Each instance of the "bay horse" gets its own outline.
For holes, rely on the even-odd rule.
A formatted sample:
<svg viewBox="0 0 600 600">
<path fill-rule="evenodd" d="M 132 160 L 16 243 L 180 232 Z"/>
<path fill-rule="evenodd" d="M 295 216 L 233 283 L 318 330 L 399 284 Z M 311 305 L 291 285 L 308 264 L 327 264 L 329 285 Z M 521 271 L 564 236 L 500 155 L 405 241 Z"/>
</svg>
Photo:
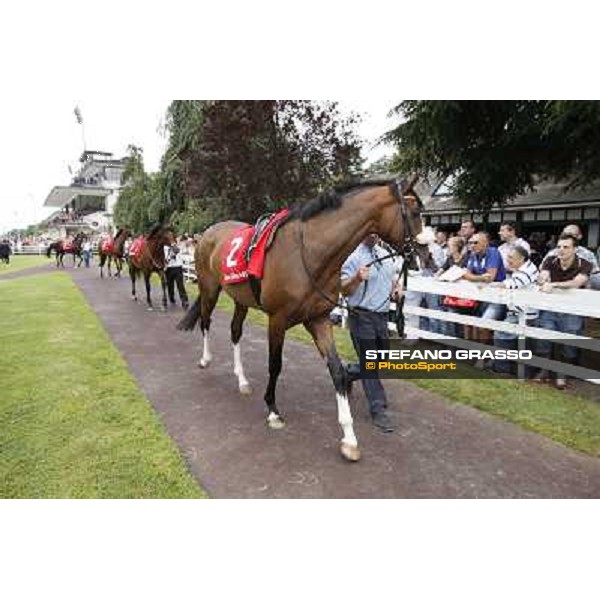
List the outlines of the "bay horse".
<svg viewBox="0 0 600 600">
<path fill-rule="evenodd" d="M 100 277 L 104 278 L 103 268 L 107 262 L 108 276 L 112 278 L 111 267 L 113 259 L 117 269 L 115 277 L 120 277 L 123 266 L 125 241 L 130 237 L 131 233 L 127 228 L 120 228 L 115 235 L 114 239 L 101 241 L 98 246 L 98 253 L 100 261 Z"/>
<path fill-rule="evenodd" d="M 53 250 L 56 254 L 56 267 L 64 267 L 63 261 L 65 254 L 73 254 L 73 266 L 80 267 L 83 261 L 82 246 L 86 237 L 82 232 L 79 232 L 68 246 L 66 241 L 62 239 L 52 243 L 48 246 L 46 254 L 49 259 Z M 76 266 L 76 258 L 79 258 L 79 262 Z"/>
<path fill-rule="evenodd" d="M 136 242 L 132 243 L 128 259 L 129 271 L 132 287 L 132 299 L 137 302 L 136 285 L 136 279 L 143 273 L 145 284 L 148 310 L 153 310 L 150 281 L 152 273 L 158 273 L 161 283 L 163 295 L 162 304 L 163 310 L 167 310 L 166 279 L 165 271 L 166 261 L 163 247 L 172 243 L 173 239 L 173 232 L 171 228 L 159 224 L 152 228 L 144 238 L 137 254 L 134 249 Z"/>
<path fill-rule="evenodd" d="M 234 369 L 240 393 L 249 394 L 251 389 L 244 373 L 239 345 L 244 320 L 250 307 L 261 308 L 268 316 L 269 379 L 264 398 L 267 406 L 267 425 L 274 429 L 281 429 L 285 424 L 276 405 L 275 388 L 282 366 L 282 354 L 286 330 L 301 323 L 312 336 L 315 344 L 330 373 L 336 393 L 338 417 L 343 433 L 340 448 L 342 455 L 350 461 L 359 461 L 360 453 L 348 400 L 349 384 L 344 367 L 336 351 L 329 314 L 339 295 L 341 267 L 346 259 L 368 233 L 376 233 L 397 251 L 402 251 L 407 243 L 424 258 L 428 253 L 421 217 L 421 204 L 416 195 L 407 195 L 416 181 L 404 184 L 389 179 L 361 182 L 335 188 L 292 210 L 286 221 L 278 229 L 265 260 L 259 306 L 249 283 L 222 284 L 220 271 L 224 245 L 231 237 L 232 232 L 245 223 L 231 221 L 219 222 L 206 230 L 196 247 L 195 260 L 199 296 L 176 328 L 191 331 L 199 320 L 203 338 L 202 356 L 198 364 L 202 368 L 208 367 L 212 358 L 209 343 L 211 316 L 222 288 L 234 300 L 235 308 L 231 324 L 231 340 L 233 347 Z"/>
</svg>

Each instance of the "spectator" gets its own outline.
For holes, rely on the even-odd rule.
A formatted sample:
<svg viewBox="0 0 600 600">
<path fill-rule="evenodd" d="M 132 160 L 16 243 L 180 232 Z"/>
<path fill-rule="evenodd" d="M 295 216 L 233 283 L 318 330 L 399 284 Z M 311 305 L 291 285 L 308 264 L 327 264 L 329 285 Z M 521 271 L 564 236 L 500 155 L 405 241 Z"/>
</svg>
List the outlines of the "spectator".
<svg viewBox="0 0 600 600">
<path fill-rule="evenodd" d="M 587 248 L 581 245 L 583 234 L 581 228 L 576 224 L 570 224 L 565 226 L 562 233 L 564 235 L 572 236 L 577 241 L 576 252 L 576 256 L 591 264 L 592 269 L 589 279 L 589 287 L 596 290 L 600 289 L 600 267 L 597 259 L 594 253 Z M 555 257 L 558 255 L 557 248 L 556 248 L 548 252 L 544 260 L 549 257 Z"/>
<path fill-rule="evenodd" d="M 491 283 L 490 286 L 496 286 L 513 290 L 531 287 L 536 283 L 539 273 L 537 267 L 530 259 L 527 250 L 522 246 L 517 245 L 509 251 L 508 258 L 509 274 L 503 282 Z M 511 324 L 518 324 L 520 315 L 525 314 L 526 325 L 531 325 L 538 316 L 538 311 L 534 309 L 528 309 L 524 307 L 509 305 L 505 322 Z M 514 333 L 499 331 L 494 331 L 494 345 L 506 349 L 514 349 L 517 345 L 517 337 Z M 501 372 L 510 372 L 510 362 L 496 360 L 494 370 Z"/>
<path fill-rule="evenodd" d="M 448 253 L 447 248 L 448 234 L 444 231 L 438 230 L 435 234 L 435 241 L 439 246 L 447 257 Z"/>
<path fill-rule="evenodd" d="M 175 295 L 175 284 L 176 284 L 183 309 L 188 309 L 189 304 L 183 276 L 183 264 L 179 246 L 177 245 L 175 237 L 172 232 L 171 237 L 171 245 L 164 245 L 164 250 L 166 262 L 166 279 L 169 298 L 171 305 L 176 304 Z"/>
<path fill-rule="evenodd" d="M 510 272 L 510 268 L 508 264 L 508 257 L 511 250 L 517 246 L 523 247 L 529 255 L 530 251 L 530 246 L 528 242 L 516 235 L 516 227 L 514 223 L 510 222 L 506 222 L 501 224 L 499 231 L 499 235 L 503 243 L 498 248 L 502 258 L 504 266 L 507 272 Z"/>
<path fill-rule="evenodd" d="M 473 282 L 487 283 L 504 281 L 506 276 L 502 258 L 497 248 L 489 245 L 489 235 L 485 232 L 479 232 L 471 237 L 468 243 L 470 248 L 467 264 L 467 272 L 463 275 L 463 279 Z M 474 313 L 484 319 L 503 319 L 505 308 L 500 304 L 482 302 Z M 490 342 L 492 338 L 491 331 L 484 329 L 465 326 L 465 338 L 470 339 L 477 339 L 482 343 Z"/>
<path fill-rule="evenodd" d="M 427 262 L 421 265 L 421 259 L 417 256 L 414 257 L 414 262 L 410 268 L 413 276 L 426 277 L 433 277 L 443 266 L 446 261 L 446 257 L 440 245 L 433 241 L 429 243 L 429 254 Z M 424 307 L 433 310 L 442 310 L 441 298 L 438 294 L 433 294 L 411 290 L 405 290 L 406 295 L 405 306 L 420 307 L 424 305 Z M 422 329 L 435 333 L 439 333 L 441 328 L 441 322 L 435 319 L 425 318 L 421 318 L 417 315 L 408 314 L 406 318 L 406 324 L 410 327 L 417 329 Z M 407 340 L 419 340 L 418 334 L 409 331 L 406 337 Z M 432 235 L 433 232 L 429 229 Z"/>
<path fill-rule="evenodd" d="M 378 349 L 389 349 L 388 315 L 390 295 L 392 291 L 397 299 L 401 292 L 397 286 L 393 290 L 395 265 L 390 261 L 382 261 L 366 267 L 370 263 L 384 254 L 376 246 L 378 236 L 370 233 L 345 261 L 341 270 L 341 290 L 351 308 L 355 309 L 348 318 L 351 337 L 356 353 L 360 352 L 360 340 L 375 340 Z M 387 403 L 385 391 L 379 378 L 361 380 L 369 404 L 369 408 L 374 426 L 386 433 L 394 432 L 394 426 L 386 411 Z M 349 382 L 353 382 L 360 378 L 360 369 L 358 364 L 348 364 L 346 368 Z"/>
<path fill-rule="evenodd" d="M 90 267 L 90 263 L 92 254 L 92 245 L 88 238 L 86 238 L 85 241 L 82 246 L 82 251 L 84 259 L 85 267 L 88 268 Z"/>
<path fill-rule="evenodd" d="M 538 281 L 542 292 L 550 293 L 555 289 L 575 289 L 583 287 L 587 284 L 592 270 L 592 264 L 577 254 L 577 240 L 574 236 L 562 234 L 557 242 L 556 255 L 548 255 L 542 265 Z M 542 310 L 539 315 L 537 326 L 546 329 L 574 335 L 582 335 L 584 326 L 584 318 L 578 315 Z M 537 340 L 536 347 L 538 355 L 549 358 L 552 351 L 552 343 L 547 340 Z M 562 355 L 566 363 L 575 363 L 578 355 L 577 349 L 567 345 L 562 345 Z M 564 374 L 556 373 L 556 386 L 560 389 L 565 389 L 568 380 Z M 549 381 L 549 371 L 542 369 L 533 379 L 538 382 Z"/>
<path fill-rule="evenodd" d="M 457 235 L 461 237 L 466 241 L 470 240 L 473 235 L 477 232 L 477 228 L 472 220 L 467 220 L 461 223 L 461 227 Z"/>
<path fill-rule="evenodd" d="M 466 244 L 464 238 L 457 236 L 449 238 L 447 245 L 448 256 L 442 268 L 437 274 L 438 276 L 449 269 L 454 266 L 461 268 L 466 268 L 467 260 Z M 462 333 L 462 329 L 459 324 L 443 320 L 440 323 L 440 333 L 453 337 L 457 337 Z M 448 312 L 460 314 L 472 314 L 472 310 L 442 305 L 441 308 L 444 312 Z"/>
</svg>

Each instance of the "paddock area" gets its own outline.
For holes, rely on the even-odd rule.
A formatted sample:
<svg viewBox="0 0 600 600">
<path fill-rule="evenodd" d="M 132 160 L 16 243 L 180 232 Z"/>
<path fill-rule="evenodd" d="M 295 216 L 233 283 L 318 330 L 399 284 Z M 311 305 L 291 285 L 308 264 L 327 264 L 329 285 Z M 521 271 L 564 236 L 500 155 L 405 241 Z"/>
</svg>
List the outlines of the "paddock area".
<svg viewBox="0 0 600 600">
<path fill-rule="evenodd" d="M 148 423 L 132 427 L 136 451 L 147 459 L 156 451 L 151 444 L 145 449 L 143 431 L 155 431 L 151 415 L 158 415 L 167 449 L 170 436 L 182 457 L 165 468 L 190 472 L 199 484 L 197 493 L 186 483 L 171 489 L 171 497 L 207 494 L 215 498 L 527 498 L 598 497 L 600 493 L 600 462 L 594 446 L 586 455 L 483 411 L 451 401 L 460 382 L 448 382 L 449 397 L 442 397 L 443 383 L 438 381 L 435 392 L 406 382 L 386 380 L 390 412 L 399 426 L 394 434 L 384 435 L 371 428 L 361 387 L 356 385 L 351 407 L 364 456 L 356 465 L 345 462 L 336 449 L 339 430 L 333 389 L 327 372 L 314 347 L 290 335 L 284 351 L 284 367 L 279 386 L 280 406 L 288 427 L 275 432 L 266 428 L 263 395 L 267 379 L 266 332 L 256 319 L 249 319 L 241 342 L 247 375 L 254 390 L 250 397 L 238 394 L 229 335 L 230 314 L 217 310 L 211 332 L 214 360 L 207 371 L 196 367 L 201 336 L 177 331 L 174 326 L 184 313 L 180 310 L 146 312 L 144 304 L 130 301 L 128 278 L 100 280 L 97 269 L 67 269 L 58 274 L 54 267 L 39 267 L 10 275 L 1 287 L 2 302 L 17 301 L 28 279 L 61 278 L 60 293 L 39 289 L 35 304 L 38 340 L 46 349 L 42 360 L 50 364 L 52 345 L 61 343 L 62 355 L 55 372 L 70 375 L 62 391 L 78 415 L 95 386 L 109 385 L 98 376 L 107 366 L 93 358 L 96 341 L 80 336 L 70 340 L 66 333 L 76 327 L 81 314 L 95 322 L 108 354 L 121 355 L 119 377 L 131 377 L 137 410 L 152 406 Z M 109 480 L 123 470 L 123 464 L 131 466 L 132 454 L 124 443 L 116 449 L 103 448 L 103 468 L 95 473 L 95 481 Z M 132 400 L 117 388 L 108 389 L 93 407 L 100 417 L 127 408 Z M 1 324 L 2 345 L 11 344 L 11 329 L 24 325 L 30 317 L 22 311 Z M 39 405 L 55 404 L 59 379 L 45 390 L 38 381 L 34 398 Z M 27 478 L 29 468 L 39 476 L 40 467 L 22 459 L 7 464 L 7 473 Z M 86 437 L 86 420 L 77 421 L 84 432 L 65 428 L 68 415 L 60 421 L 62 445 L 69 447 L 73 437 Z M 4 365 L 2 380 L 9 382 L 24 371 L 16 351 Z M 47 495 L 93 497 L 98 488 L 88 487 L 83 493 L 47 485 Z M 2 408 L 3 428 L 14 426 L 15 406 L 9 412 Z M 111 489 L 114 497 L 128 497 L 126 479 Z M 40 452 L 40 444 L 31 439 L 18 441 L 25 457 L 30 443 Z M 81 306 L 70 316 L 62 293 Z M 28 418 L 29 404 L 25 401 L 18 410 L 20 419 Z M 87 449 L 94 456 L 93 429 L 89 430 Z M 53 460 L 60 449 L 50 443 L 47 460 Z M 127 437 L 126 420 L 118 419 L 115 426 Z M 44 423 L 50 440 L 57 422 Z M 56 335 L 42 322 L 52 316 Z M 494 385 L 519 386 L 518 382 L 494 381 Z M 573 398 L 573 410 L 582 410 L 579 399 Z M 35 487 L 25 487 L 26 495 L 35 496 Z M 50 382 L 56 376 L 50 368 L 45 375 Z M 38 408 L 39 420 L 47 416 Z M 132 486 L 133 497 L 141 489 Z M 151 495 L 160 496 L 160 486 Z"/>
</svg>

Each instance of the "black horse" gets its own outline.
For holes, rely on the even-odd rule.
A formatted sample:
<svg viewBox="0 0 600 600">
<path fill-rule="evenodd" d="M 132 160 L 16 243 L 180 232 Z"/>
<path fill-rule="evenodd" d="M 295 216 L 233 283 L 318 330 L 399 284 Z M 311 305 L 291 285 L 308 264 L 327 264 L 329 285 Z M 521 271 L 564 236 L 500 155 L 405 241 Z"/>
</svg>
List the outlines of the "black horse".
<svg viewBox="0 0 600 600">
<path fill-rule="evenodd" d="M 50 244 L 47 249 L 46 255 L 49 259 L 53 250 L 56 254 L 56 267 L 64 267 L 63 261 L 65 254 L 73 254 L 73 266 L 81 267 L 83 259 L 82 247 L 86 238 L 85 234 L 79 232 L 70 244 L 63 240 L 59 240 Z M 79 263 L 75 265 L 77 257 L 79 259 Z"/>
<path fill-rule="evenodd" d="M 6 240 L 1 242 L 0 243 L 0 261 L 8 265 L 10 263 L 10 259 L 11 251 L 10 245 Z"/>
</svg>

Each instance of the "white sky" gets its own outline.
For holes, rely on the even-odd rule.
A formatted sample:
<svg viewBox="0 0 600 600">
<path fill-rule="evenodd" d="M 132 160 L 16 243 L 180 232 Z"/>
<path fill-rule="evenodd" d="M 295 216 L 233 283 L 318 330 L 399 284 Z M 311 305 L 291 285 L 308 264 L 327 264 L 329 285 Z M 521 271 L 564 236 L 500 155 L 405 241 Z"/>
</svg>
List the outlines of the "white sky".
<svg viewBox="0 0 600 600">
<path fill-rule="evenodd" d="M 157 170 L 166 142 L 160 130 L 169 99 L 125 98 L 117 94 L 113 100 L 105 96 L 97 100 L 56 98 L 50 93 L 45 97 L 22 99 L 1 98 L 0 103 L 0 162 L 4 176 L 0 190 L 0 232 L 38 222 L 53 211 L 42 206 L 53 185 L 69 185 L 71 178 L 68 170 L 69 164 L 75 172 L 83 147 L 81 127 L 77 122 L 73 111 L 77 104 L 80 108 L 84 122 L 87 149 L 113 152 L 116 157 L 124 156 L 128 144 L 132 143 L 144 148 L 146 170 Z M 373 147 L 377 138 L 394 124 L 386 117 L 390 109 L 399 100 L 341 101 L 342 109 L 356 111 L 362 114 L 364 119 L 358 133 L 366 140 L 365 156 L 371 161 L 391 152 L 389 148 Z"/>
</svg>

